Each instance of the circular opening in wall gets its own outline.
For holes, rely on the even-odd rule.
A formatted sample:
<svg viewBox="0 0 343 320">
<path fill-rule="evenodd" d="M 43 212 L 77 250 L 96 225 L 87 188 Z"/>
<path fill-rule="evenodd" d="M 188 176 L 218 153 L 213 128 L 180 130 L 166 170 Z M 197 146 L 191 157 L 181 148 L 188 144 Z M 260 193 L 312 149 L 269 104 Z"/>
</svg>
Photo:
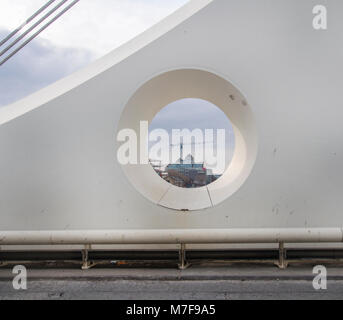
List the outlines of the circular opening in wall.
<svg viewBox="0 0 343 320">
<path fill-rule="evenodd" d="M 228 167 L 233 157 L 235 145 L 235 139 L 233 127 L 229 119 L 221 109 L 212 103 L 203 99 L 189 98 L 178 100 L 167 105 L 158 112 L 150 123 L 149 128 L 149 162 L 158 176 L 169 183 L 175 186 L 185 188 L 198 188 L 206 186 L 214 182 L 220 178 Z"/>
<path fill-rule="evenodd" d="M 240 189 L 249 176 L 256 161 L 258 146 L 257 132 L 254 116 L 249 101 L 228 79 L 208 71 L 193 69 L 180 69 L 166 72 L 156 76 L 144 82 L 132 95 L 124 107 L 119 121 L 117 135 L 117 160 L 119 150 L 122 155 L 126 148 L 128 138 L 136 146 L 129 157 L 134 162 L 122 163 L 118 160 L 128 180 L 137 191 L 147 199 L 157 205 L 175 210 L 188 211 L 194 211 L 214 207 L 229 198 Z M 221 176 L 213 182 L 203 186 L 182 188 L 167 181 L 157 173 L 151 162 L 155 157 L 149 147 L 149 124 L 151 133 L 159 116 L 159 112 L 166 107 L 172 109 L 170 105 L 188 103 L 195 99 L 204 100 L 203 104 L 211 103 L 223 113 L 226 124 L 230 121 L 232 127 L 234 143 L 234 150 L 232 149 L 232 159 L 226 160 L 226 165 Z M 182 119 L 183 115 L 179 113 L 175 115 L 180 121 L 187 120 L 186 125 L 180 125 L 181 128 L 193 128 L 192 118 Z M 175 144 L 174 149 L 180 150 L 180 143 L 171 141 L 167 138 L 157 140 L 166 145 Z M 201 127 L 196 122 L 195 127 Z M 156 125 L 163 128 L 161 124 Z M 172 160 L 177 162 L 178 158 Z M 166 123 L 167 128 L 169 119 Z"/>
</svg>

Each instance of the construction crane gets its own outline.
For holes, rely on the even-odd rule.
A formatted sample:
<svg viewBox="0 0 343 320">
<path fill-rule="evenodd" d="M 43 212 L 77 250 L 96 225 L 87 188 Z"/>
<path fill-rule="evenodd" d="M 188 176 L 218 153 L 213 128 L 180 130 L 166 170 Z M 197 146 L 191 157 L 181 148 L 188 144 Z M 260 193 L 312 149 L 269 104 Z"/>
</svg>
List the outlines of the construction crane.
<svg viewBox="0 0 343 320">
<path fill-rule="evenodd" d="M 34 19 L 38 17 L 49 7 L 57 0 L 50 0 L 44 5 L 40 8 L 32 15 L 18 27 L 2 40 L 0 42 L 0 48 L 6 44 L 8 45 L 0 51 L 0 57 L 3 57 L 8 51 L 14 47 L 13 51 L 6 56 L 0 60 L 0 67 L 5 63 L 34 39 L 42 32 L 54 22 L 74 6 L 74 5 L 81 0 L 75 0 L 71 2 L 68 0 L 62 0 L 55 6 L 41 17 L 37 22 L 33 23 L 30 27 L 11 42 L 7 44 L 13 37 L 25 27 L 31 23 Z M 34 32 L 43 22 L 52 15 L 60 8 L 63 9 L 45 23 L 41 28 Z M 34 33 L 30 36 L 24 41 L 16 47 L 15 46 L 22 40 L 32 32 Z"/>
<path fill-rule="evenodd" d="M 159 171 L 163 171 L 161 170 L 162 168 L 162 160 L 149 159 L 149 161 L 151 165 L 155 170 L 156 172 L 156 170 Z"/>
<path fill-rule="evenodd" d="M 198 143 L 193 142 L 189 143 L 184 143 L 182 142 L 178 144 L 170 144 L 171 147 L 175 147 L 180 145 L 180 164 L 183 164 L 183 157 L 182 159 L 183 153 L 183 146 L 186 145 L 204 145 L 208 143 L 213 143 L 213 141 L 206 141 Z"/>
</svg>

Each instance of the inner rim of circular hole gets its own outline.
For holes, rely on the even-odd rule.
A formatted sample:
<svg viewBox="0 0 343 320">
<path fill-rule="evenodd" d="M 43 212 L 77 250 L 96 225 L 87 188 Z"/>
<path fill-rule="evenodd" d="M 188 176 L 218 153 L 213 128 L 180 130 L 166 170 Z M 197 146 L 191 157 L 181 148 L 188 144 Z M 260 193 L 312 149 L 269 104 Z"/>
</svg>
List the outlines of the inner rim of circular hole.
<svg viewBox="0 0 343 320">
<path fill-rule="evenodd" d="M 157 174 L 166 181 L 178 187 L 189 188 L 199 188 L 210 184 L 219 179 L 227 169 L 233 157 L 235 146 L 235 137 L 233 127 L 229 119 L 226 115 L 219 107 L 208 101 L 202 99 L 188 98 L 175 101 L 162 108 L 155 116 L 149 126 L 149 161 Z"/>
</svg>

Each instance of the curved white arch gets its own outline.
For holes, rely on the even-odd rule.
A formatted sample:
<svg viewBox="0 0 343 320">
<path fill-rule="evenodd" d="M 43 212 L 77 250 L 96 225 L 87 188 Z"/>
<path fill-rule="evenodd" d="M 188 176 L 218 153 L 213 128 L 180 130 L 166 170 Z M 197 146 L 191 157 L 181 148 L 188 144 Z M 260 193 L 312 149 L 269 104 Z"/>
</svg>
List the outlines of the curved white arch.
<svg viewBox="0 0 343 320">
<path fill-rule="evenodd" d="M 0 230 L 184 229 L 295 228 L 329 228 L 342 226 L 343 136 L 343 111 L 341 100 L 342 70 L 341 44 L 336 37 L 343 28 L 343 19 L 334 19 L 325 33 L 311 29 L 311 0 L 258 0 L 194 0 L 165 20 L 134 40 L 73 75 L 20 101 L 0 109 Z M 230 119 L 236 126 L 236 139 L 241 140 L 235 162 L 222 178 L 208 188 L 213 206 L 209 206 L 209 196 L 196 200 L 187 197 L 181 204 L 174 202 L 174 187 L 164 194 L 160 188 L 150 188 L 150 195 L 142 195 L 136 186 L 144 180 L 131 182 L 117 161 L 116 134 L 123 123 L 121 119 L 141 88 L 157 79 L 168 78 L 168 72 L 187 69 L 198 70 L 199 74 L 213 74 L 208 77 L 196 77 L 194 87 L 188 86 L 160 97 L 149 94 L 148 100 L 156 98 L 156 106 L 184 97 L 204 98 L 220 106 L 225 106 L 224 93 L 231 83 L 246 100 L 251 113 L 240 114 L 245 105 L 230 106 Z M 328 6 L 332 15 L 343 11 L 343 1 L 334 0 Z M 209 91 L 201 90 L 211 77 L 218 84 Z M 188 213 L 169 209 L 195 209 Z M 296 23 L 292 23 L 296 11 Z M 179 80 L 172 81 L 177 87 Z"/>
<path fill-rule="evenodd" d="M 132 129 L 139 135 L 140 121 L 144 120 L 150 123 L 156 114 L 165 106 L 177 100 L 188 98 L 197 98 L 209 101 L 220 108 L 232 122 L 236 138 L 235 151 L 231 163 L 220 179 L 204 187 L 192 189 L 181 188 L 170 184 L 156 175 L 152 167 L 148 164 L 122 165 L 123 170 L 130 181 L 140 193 L 154 203 L 171 209 L 182 210 L 199 210 L 215 206 L 226 199 L 239 189 L 249 175 L 255 162 L 257 153 L 257 133 L 253 114 L 251 109 L 242 93 L 227 80 L 213 73 L 202 70 L 192 69 L 181 69 L 163 73 L 148 81 L 137 90 L 130 99 L 124 109 L 119 122 L 118 131 L 125 129 Z M 234 100 L 229 98 L 234 95 Z"/>
<path fill-rule="evenodd" d="M 42 106 L 56 98 L 92 79 L 124 60 L 167 33 L 215 0 L 192 0 L 172 14 L 133 39 L 98 60 L 74 73 L 24 98 L 11 104 L 0 108 L 0 125 L 12 120 L 34 109 Z"/>
</svg>

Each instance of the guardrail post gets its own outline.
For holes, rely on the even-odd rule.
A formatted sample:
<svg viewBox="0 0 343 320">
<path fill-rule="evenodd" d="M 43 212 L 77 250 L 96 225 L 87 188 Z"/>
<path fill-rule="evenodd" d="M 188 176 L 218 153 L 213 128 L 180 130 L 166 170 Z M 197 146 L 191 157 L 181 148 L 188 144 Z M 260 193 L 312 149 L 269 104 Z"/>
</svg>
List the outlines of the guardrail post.
<svg viewBox="0 0 343 320">
<path fill-rule="evenodd" d="M 284 242 L 279 242 L 279 259 L 277 263 L 276 263 L 279 268 L 281 269 L 285 269 L 289 266 L 288 265 L 286 254 L 286 249 L 284 247 Z"/>
<path fill-rule="evenodd" d="M 4 266 L 5 264 L 5 262 L 1 260 L 0 261 L 0 267 Z M 1 246 L 0 248 L 0 253 L 1 251 Z"/>
<path fill-rule="evenodd" d="M 180 246 L 179 255 L 179 262 L 178 267 L 181 271 L 182 270 L 186 269 L 191 265 L 186 262 L 186 246 L 185 244 L 181 244 Z"/>
<path fill-rule="evenodd" d="M 89 261 L 89 258 L 88 253 L 90 249 L 91 251 L 91 245 L 89 244 L 87 245 L 85 245 L 81 252 L 82 252 L 82 270 L 87 270 L 91 268 L 91 267 L 95 265 L 93 264 Z"/>
</svg>

